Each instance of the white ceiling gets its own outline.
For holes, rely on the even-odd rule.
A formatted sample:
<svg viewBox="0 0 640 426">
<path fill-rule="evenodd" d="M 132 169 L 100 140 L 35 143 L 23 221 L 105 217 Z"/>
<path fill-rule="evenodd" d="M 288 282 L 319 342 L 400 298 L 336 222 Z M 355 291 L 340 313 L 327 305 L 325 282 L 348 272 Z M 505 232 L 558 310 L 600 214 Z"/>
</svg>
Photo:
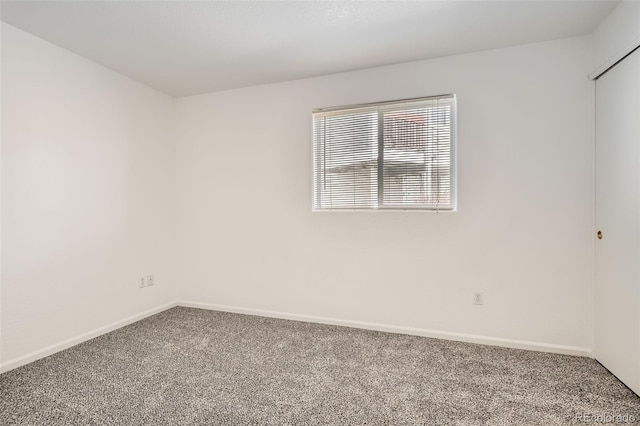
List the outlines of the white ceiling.
<svg viewBox="0 0 640 426">
<path fill-rule="evenodd" d="M 620 1 L 336 1 L 2 1 L 1 20 L 173 96 L 184 96 L 259 84 L 276 82 L 403 62 L 554 39 L 590 33 L 615 7 Z"/>
</svg>

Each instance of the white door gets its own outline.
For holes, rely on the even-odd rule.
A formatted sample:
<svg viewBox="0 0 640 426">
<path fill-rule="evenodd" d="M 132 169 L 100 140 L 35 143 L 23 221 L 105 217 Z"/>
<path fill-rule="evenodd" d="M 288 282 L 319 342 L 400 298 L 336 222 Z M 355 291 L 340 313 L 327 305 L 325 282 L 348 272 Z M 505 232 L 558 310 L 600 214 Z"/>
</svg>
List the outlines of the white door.
<svg viewBox="0 0 640 426">
<path fill-rule="evenodd" d="M 596 81 L 596 230 L 602 231 L 602 239 L 596 239 L 595 344 L 595 358 L 636 393 L 640 395 L 640 49 L 637 49 Z"/>
</svg>

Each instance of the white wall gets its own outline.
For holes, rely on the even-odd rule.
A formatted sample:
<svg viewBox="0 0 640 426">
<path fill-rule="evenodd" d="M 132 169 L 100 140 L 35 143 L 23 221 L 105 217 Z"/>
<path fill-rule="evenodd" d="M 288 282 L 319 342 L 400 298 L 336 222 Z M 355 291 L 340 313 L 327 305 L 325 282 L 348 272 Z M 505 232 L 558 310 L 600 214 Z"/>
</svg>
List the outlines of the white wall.
<svg viewBox="0 0 640 426">
<path fill-rule="evenodd" d="M 373 323 L 558 345 L 586 354 L 591 346 L 593 286 L 593 84 L 585 77 L 592 64 L 592 39 L 583 37 L 385 67 L 178 99 L 176 113 L 177 120 L 178 268 L 180 299 L 192 302 Z M 432 95 L 455 93 L 458 97 L 459 129 L 458 154 L 459 184 L 458 211 L 453 213 L 407 212 L 312 212 L 311 112 L 313 108 Z M 472 306 L 472 291 L 484 291 L 485 306 Z"/>
<path fill-rule="evenodd" d="M 1 359 L 5 369 L 45 353 L 51 344 L 60 349 L 60 343 L 175 300 L 175 279 L 173 269 L 175 230 L 174 106 L 171 98 L 6 24 L 2 24 L 2 251 Z M 137 278 L 144 274 L 156 274 L 156 287 L 137 289 Z"/>
<path fill-rule="evenodd" d="M 592 344 L 593 259 L 593 85 L 584 77 L 593 63 L 591 38 L 587 37 L 509 48 L 186 98 L 175 100 L 8 25 L 2 23 L 2 195 L 1 352 L 2 370 L 34 358 L 102 328 L 180 299 L 198 304 L 212 304 L 369 323 L 483 337 L 510 345 L 515 340 L 554 345 L 571 352 L 587 353 Z M 311 213 L 311 112 L 313 108 L 456 92 L 459 115 L 459 209 L 456 213 L 402 212 Z M 157 286 L 140 290 L 135 286 L 139 275 L 155 273 Z M 472 306 L 472 291 L 485 292 L 485 306 Z"/>
<path fill-rule="evenodd" d="M 640 1 L 636 0 L 625 0 L 604 20 L 602 21 L 593 33 L 594 36 L 595 58 L 594 68 L 603 67 L 600 71 L 602 71 L 629 53 L 632 48 L 640 45 Z"/>
</svg>

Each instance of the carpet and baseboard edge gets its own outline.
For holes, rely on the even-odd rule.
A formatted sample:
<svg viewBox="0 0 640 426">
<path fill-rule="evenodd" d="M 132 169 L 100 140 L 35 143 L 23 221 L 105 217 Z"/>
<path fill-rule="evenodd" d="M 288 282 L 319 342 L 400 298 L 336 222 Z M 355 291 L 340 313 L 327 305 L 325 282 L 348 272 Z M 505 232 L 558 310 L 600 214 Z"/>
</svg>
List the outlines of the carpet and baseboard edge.
<svg viewBox="0 0 640 426">
<path fill-rule="evenodd" d="M 367 322 L 308 315 L 223 305 L 202 303 L 182 300 L 177 302 L 178 306 L 244 314 L 291 320 L 334 325 L 363 329 L 411 335 L 495 346 L 579 356 L 593 358 L 592 350 L 588 348 L 540 342 L 510 339 L 477 335 L 442 331 Z"/>
<path fill-rule="evenodd" d="M 99 336 L 115 330 L 166 310 L 179 305 L 174 301 L 148 310 L 114 322 L 60 342 L 12 359 L 0 364 L 0 374 L 9 371 L 37 360 L 51 355 Z"/>
<path fill-rule="evenodd" d="M 6 372 L 74 346 L 171 308 L 179 306 L 243 314 L 340 326 L 442 339 L 496 346 L 587 357 L 593 357 L 592 349 L 587 348 L 539 342 L 519 340 L 417 328 L 317 316 L 214 304 L 202 303 L 182 300 L 168 303 L 146 311 L 95 329 L 53 345 L 32 352 L 0 364 L 0 373 Z"/>
</svg>

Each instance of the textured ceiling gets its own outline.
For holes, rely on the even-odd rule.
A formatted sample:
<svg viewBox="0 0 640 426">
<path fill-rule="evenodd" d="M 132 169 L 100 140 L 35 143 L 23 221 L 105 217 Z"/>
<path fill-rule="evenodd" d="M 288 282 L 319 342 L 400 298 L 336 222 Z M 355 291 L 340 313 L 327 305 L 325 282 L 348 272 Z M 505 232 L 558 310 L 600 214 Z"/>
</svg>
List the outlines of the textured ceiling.
<svg viewBox="0 0 640 426">
<path fill-rule="evenodd" d="M 42 38 L 173 96 L 183 96 L 333 73 L 579 35 L 590 33 L 617 5 L 617 1 L 386 1 L 58 1 L 2 1 L 1 18 L 5 22 Z"/>
</svg>

